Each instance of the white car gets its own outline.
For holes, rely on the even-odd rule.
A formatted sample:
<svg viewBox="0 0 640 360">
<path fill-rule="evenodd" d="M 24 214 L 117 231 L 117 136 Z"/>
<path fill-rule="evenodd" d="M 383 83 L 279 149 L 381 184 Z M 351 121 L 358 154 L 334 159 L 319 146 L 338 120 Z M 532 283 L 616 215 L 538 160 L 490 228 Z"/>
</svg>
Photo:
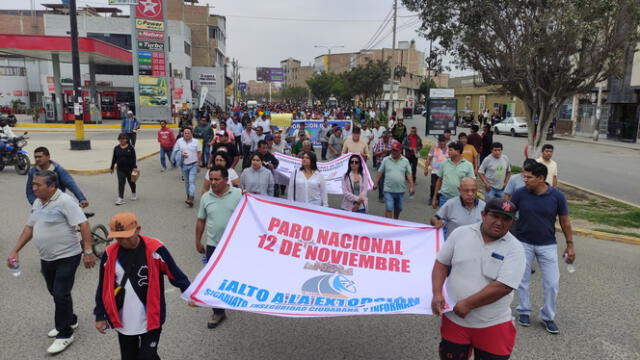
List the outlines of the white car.
<svg viewBox="0 0 640 360">
<path fill-rule="evenodd" d="M 522 135 L 528 135 L 527 117 L 509 117 L 504 120 L 494 125 L 494 133 L 497 134 L 505 133 L 509 133 L 513 136 Z"/>
</svg>

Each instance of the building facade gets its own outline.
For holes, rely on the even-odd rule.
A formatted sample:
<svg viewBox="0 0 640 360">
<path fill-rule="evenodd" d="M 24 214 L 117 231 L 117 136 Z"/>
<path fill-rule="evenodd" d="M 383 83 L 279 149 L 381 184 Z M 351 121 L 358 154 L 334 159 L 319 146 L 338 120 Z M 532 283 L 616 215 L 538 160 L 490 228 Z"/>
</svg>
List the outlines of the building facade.
<svg viewBox="0 0 640 360">
<path fill-rule="evenodd" d="M 206 103 L 222 106 L 226 104 L 225 50 L 226 46 L 226 19 L 222 16 L 209 14 L 211 8 L 186 3 L 182 0 L 167 0 L 168 13 L 167 17 L 168 55 L 172 102 L 178 108 L 195 102 L 204 86 L 208 87 Z M 12 56 L 0 56 L 0 106 L 9 106 L 15 100 L 21 100 L 27 107 L 42 106 L 47 110 L 47 120 L 62 120 L 62 114 L 55 114 L 55 101 L 52 61 Z M 67 6 L 61 4 L 45 5 L 48 10 L 0 10 L 0 33 L 61 36 L 68 36 L 70 26 Z M 87 7 L 78 9 L 77 19 L 79 36 L 97 39 L 130 51 L 132 47 L 131 18 L 121 15 L 119 9 L 111 7 L 99 8 Z M 117 107 L 120 111 L 122 104 L 131 109 L 134 105 L 133 88 L 134 82 L 132 65 L 95 65 L 95 78 L 98 94 L 91 104 L 97 111 Z M 67 92 L 72 90 L 72 71 L 70 63 L 60 63 L 62 91 Z M 90 82 L 90 64 L 81 64 L 81 84 L 86 88 Z"/>
<path fill-rule="evenodd" d="M 364 50 L 358 52 L 348 53 L 327 54 L 319 56 L 314 59 L 314 70 L 317 72 L 341 73 L 352 69 L 358 66 L 363 66 L 372 61 L 390 61 L 390 64 L 400 71 L 402 75 L 396 78 L 396 89 L 395 94 L 387 93 L 384 99 L 390 107 L 392 97 L 394 109 L 413 108 L 419 100 L 418 90 L 426 74 L 425 59 L 425 53 L 416 49 L 414 40 L 411 41 L 400 41 L 395 49 L 388 48 Z"/>
<path fill-rule="evenodd" d="M 284 87 L 303 87 L 308 88 L 306 81 L 311 78 L 315 71 L 313 66 L 302 66 L 300 61 L 292 58 L 288 58 L 280 62 L 280 67 L 283 68 L 284 78 L 282 85 Z"/>
</svg>

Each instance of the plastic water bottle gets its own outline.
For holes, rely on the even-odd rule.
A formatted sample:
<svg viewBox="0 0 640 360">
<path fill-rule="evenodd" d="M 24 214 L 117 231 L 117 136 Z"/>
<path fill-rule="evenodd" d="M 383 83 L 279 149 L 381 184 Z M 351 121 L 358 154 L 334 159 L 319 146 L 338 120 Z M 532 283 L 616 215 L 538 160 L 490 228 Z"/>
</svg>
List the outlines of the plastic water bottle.
<svg viewBox="0 0 640 360">
<path fill-rule="evenodd" d="M 21 275 L 20 265 L 16 258 L 12 258 L 14 259 L 11 259 L 12 266 L 11 267 L 11 272 L 14 277 L 17 277 Z"/>
<path fill-rule="evenodd" d="M 206 265 L 208 262 L 207 256 L 205 254 L 202 258 L 202 263 Z"/>
<path fill-rule="evenodd" d="M 568 260 L 568 258 L 566 252 L 563 256 L 564 260 L 567 265 L 567 272 L 571 274 L 575 272 L 576 270 L 574 265 L 569 263 Z"/>
</svg>

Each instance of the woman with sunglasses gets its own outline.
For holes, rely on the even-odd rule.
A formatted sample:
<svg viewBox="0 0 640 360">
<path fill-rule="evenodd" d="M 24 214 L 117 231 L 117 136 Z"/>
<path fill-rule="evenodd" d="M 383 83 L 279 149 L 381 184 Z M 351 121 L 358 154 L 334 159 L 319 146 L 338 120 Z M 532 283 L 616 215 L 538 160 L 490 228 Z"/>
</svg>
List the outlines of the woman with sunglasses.
<svg viewBox="0 0 640 360">
<path fill-rule="evenodd" d="M 343 198 L 341 208 L 344 210 L 362 213 L 366 213 L 368 206 L 367 192 L 369 191 L 369 185 L 363 174 L 363 162 L 359 154 L 352 154 L 349 159 L 349 168 L 342 179 L 342 184 Z"/>
<path fill-rule="evenodd" d="M 328 207 L 328 198 L 326 182 L 324 178 L 317 168 L 317 159 L 315 153 L 311 152 L 305 152 L 302 156 L 302 168 L 294 170 L 289 181 L 288 198 L 290 200 Z"/>
</svg>

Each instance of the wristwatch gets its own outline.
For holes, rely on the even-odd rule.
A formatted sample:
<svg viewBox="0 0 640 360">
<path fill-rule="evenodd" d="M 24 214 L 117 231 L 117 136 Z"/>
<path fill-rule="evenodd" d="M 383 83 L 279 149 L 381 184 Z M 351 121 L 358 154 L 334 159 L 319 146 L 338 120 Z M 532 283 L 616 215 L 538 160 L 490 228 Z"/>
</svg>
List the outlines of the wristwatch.
<svg viewBox="0 0 640 360">
<path fill-rule="evenodd" d="M 85 255 L 89 255 L 93 254 L 93 251 L 90 249 L 86 250 L 83 251 L 83 252 Z"/>
</svg>

